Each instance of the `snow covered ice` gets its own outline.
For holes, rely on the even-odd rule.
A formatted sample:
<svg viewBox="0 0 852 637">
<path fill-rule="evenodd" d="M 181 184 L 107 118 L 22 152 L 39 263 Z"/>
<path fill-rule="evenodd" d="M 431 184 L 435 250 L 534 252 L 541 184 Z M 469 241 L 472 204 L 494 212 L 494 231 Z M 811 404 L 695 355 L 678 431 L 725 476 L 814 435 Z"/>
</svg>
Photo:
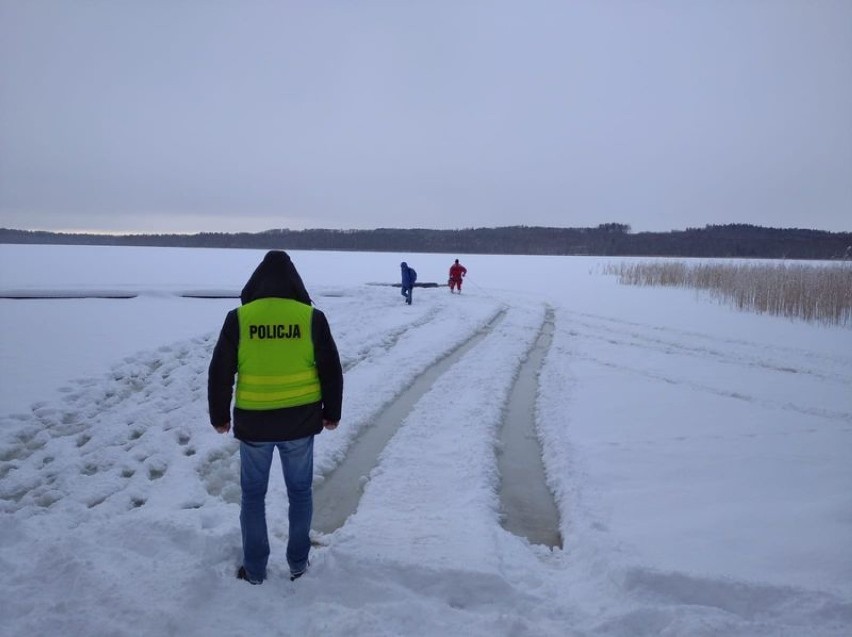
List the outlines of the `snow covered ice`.
<svg viewBox="0 0 852 637">
<path fill-rule="evenodd" d="M 603 274 L 603 258 L 295 252 L 290 253 L 317 305 L 326 313 L 343 359 L 346 382 L 342 425 L 316 439 L 315 480 L 318 495 L 327 479 L 353 459 L 348 453 L 410 386 L 466 343 L 472 345 L 430 383 L 359 480 L 354 512 L 337 528 L 316 534 L 309 575 L 290 583 L 286 563 L 286 498 L 280 473 L 273 471 L 267 503 L 272 547 L 269 580 L 251 587 L 233 577 L 240 560 L 238 445 L 213 431 L 206 410 L 206 367 L 225 314 L 239 300 L 183 298 L 186 291 L 236 295 L 263 255 L 262 251 L 1 245 L 0 290 L 54 297 L 110 292 L 134 298 L 0 300 L 0 567 L 0 624 L 4 635 L 850 635 L 852 622 L 852 330 L 739 312 L 688 291 L 628 287 Z M 518 371 L 548 321 L 553 335 L 538 373 L 530 431 L 541 443 L 546 482 L 558 511 L 562 549 L 532 543 L 504 529 L 498 456 L 505 452 L 499 436 Z M 407 307 L 394 284 L 401 259 L 417 268 L 419 281 L 443 282 L 455 256 L 470 270 L 460 296 L 443 287 L 418 289 Z"/>
</svg>

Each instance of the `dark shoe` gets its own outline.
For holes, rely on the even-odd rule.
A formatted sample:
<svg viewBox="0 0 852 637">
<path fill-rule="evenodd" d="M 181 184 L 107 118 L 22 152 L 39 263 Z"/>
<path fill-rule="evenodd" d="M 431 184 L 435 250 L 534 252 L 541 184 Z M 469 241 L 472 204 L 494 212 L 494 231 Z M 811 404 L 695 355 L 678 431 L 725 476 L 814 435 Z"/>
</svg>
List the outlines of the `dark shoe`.
<svg viewBox="0 0 852 637">
<path fill-rule="evenodd" d="M 299 578 L 306 573 L 310 565 L 309 560 L 301 570 L 297 571 L 291 571 L 290 577 L 290 581 L 294 581 Z"/>
<path fill-rule="evenodd" d="M 253 585 L 258 585 L 262 583 L 262 580 L 257 580 L 250 578 L 244 566 L 240 566 L 236 575 L 237 579 L 245 581 Z"/>
</svg>

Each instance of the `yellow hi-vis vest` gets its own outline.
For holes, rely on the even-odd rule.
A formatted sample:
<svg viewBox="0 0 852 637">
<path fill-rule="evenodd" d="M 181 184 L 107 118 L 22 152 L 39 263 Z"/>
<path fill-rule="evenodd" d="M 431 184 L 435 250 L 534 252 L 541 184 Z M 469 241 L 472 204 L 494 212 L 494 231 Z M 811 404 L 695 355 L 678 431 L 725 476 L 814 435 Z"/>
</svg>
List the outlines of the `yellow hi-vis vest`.
<svg viewBox="0 0 852 637">
<path fill-rule="evenodd" d="M 312 307 L 294 300 L 279 298 L 263 298 L 241 306 L 238 310 L 240 333 L 235 406 L 247 410 L 268 410 L 309 404 L 321 400 L 321 391 L 315 360 L 311 328 Z"/>
</svg>

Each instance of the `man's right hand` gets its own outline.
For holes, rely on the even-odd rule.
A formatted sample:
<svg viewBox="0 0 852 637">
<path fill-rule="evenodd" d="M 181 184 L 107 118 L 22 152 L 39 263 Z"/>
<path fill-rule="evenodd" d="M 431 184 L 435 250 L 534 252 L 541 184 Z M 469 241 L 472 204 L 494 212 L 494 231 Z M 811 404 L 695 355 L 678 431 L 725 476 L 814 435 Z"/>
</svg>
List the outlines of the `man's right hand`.
<svg viewBox="0 0 852 637">
<path fill-rule="evenodd" d="M 339 421 L 335 421 L 323 420 L 323 427 L 327 430 L 331 430 L 329 431 L 336 429 L 339 423 Z"/>
</svg>

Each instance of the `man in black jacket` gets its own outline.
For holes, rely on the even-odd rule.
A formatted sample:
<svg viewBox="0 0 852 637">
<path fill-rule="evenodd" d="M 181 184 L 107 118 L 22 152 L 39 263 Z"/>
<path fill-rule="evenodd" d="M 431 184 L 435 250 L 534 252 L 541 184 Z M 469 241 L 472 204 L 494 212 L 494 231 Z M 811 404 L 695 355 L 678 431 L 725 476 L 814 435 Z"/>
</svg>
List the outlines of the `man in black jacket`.
<svg viewBox="0 0 852 637">
<path fill-rule="evenodd" d="M 289 533 L 287 556 L 292 581 L 307 571 L 310 546 L 309 534 L 312 515 L 313 438 L 324 429 L 335 430 L 341 417 L 343 378 L 339 355 L 325 315 L 311 306 L 311 300 L 295 267 L 284 251 L 269 251 L 242 290 L 240 307 L 228 313 L 215 347 L 209 369 L 208 394 L 210 421 L 218 433 L 225 434 L 231 430 L 231 400 L 235 398 L 233 413 L 234 435 L 240 442 L 242 500 L 240 517 L 243 547 L 243 563 L 236 576 L 256 585 L 264 580 L 270 550 L 265 515 L 265 499 L 274 449 L 278 449 L 289 499 Z"/>
</svg>

